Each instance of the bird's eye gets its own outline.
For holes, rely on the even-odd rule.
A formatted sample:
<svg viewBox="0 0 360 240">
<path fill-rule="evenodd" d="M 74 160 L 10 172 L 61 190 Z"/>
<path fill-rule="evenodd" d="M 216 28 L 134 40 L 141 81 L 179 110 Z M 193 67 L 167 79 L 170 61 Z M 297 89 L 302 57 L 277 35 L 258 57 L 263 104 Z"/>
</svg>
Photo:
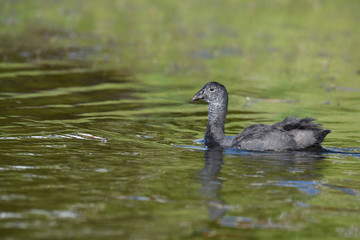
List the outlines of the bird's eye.
<svg viewBox="0 0 360 240">
<path fill-rule="evenodd" d="M 212 93 L 215 89 L 214 88 L 210 88 L 210 90 Z"/>
</svg>

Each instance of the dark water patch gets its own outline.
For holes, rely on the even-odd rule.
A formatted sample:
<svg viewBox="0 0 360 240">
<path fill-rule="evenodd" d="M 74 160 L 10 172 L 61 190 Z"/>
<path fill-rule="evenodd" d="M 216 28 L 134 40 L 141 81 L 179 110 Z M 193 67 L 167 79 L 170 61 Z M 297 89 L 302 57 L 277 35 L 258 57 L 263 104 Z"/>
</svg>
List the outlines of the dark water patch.
<svg viewBox="0 0 360 240">
<path fill-rule="evenodd" d="M 21 76 L 22 75 L 26 75 L 25 74 L 33 71 L 37 71 L 42 70 L 40 71 L 53 70 L 51 71 L 58 70 L 70 70 L 76 68 L 73 66 L 65 63 L 61 64 L 60 62 L 54 62 L 53 64 L 48 62 L 44 62 L 44 63 L 31 64 L 21 63 L 4 63 L 0 64 L 0 79 L 3 78 L 11 76 L 16 76 L 19 71 Z M 82 67 L 88 67 L 87 65 L 81 66 L 80 64 L 75 67 L 78 68 L 78 69 Z M 10 73 L 7 76 L 6 73 Z"/>
<path fill-rule="evenodd" d="M 20 72 L 14 73 L 11 77 L 7 76 L 2 78 L 0 74 L 0 82 L 2 86 L 1 91 L 2 94 L 7 93 L 31 93 L 53 89 L 71 87 L 92 86 L 103 83 L 122 83 L 129 82 L 130 74 L 125 72 L 107 71 L 102 71 L 73 67 L 66 69 L 62 69 L 60 70 L 51 68 L 51 70 L 39 68 L 35 64 L 36 69 L 32 69 L 32 71 Z"/>
<path fill-rule="evenodd" d="M 37 133 L 42 127 L 46 135 L 58 134 L 59 127 L 65 125 L 60 120 L 70 120 L 74 122 L 90 121 L 88 117 L 83 118 L 82 114 L 86 114 L 98 112 L 112 112 L 124 110 L 146 108 L 142 104 L 134 100 L 141 99 L 137 94 L 145 91 L 135 87 L 133 78 L 128 72 L 110 71 L 102 71 L 87 69 L 80 69 L 76 67 L 60 70 L 44 70 L 40 68 L 29 73 L 17 72 L 11 77 L 6 77 L 0 78 L 1 83 L 3 87 L 0 96 L 0 105 L 3 110 L 3 116 L 0 120 L 2 134 L 13 132 L 16 136 L 16 134 L 13 130 L 20 127 L 27 126 L 29 130 L 33 127 L 37 127 Z M 30 136 L 37 135 L 33 132 Z M 76 129 L 71 126 L 70 129 Z M 69 125 L 65 128 L 69 129 Z"/>
</svg>

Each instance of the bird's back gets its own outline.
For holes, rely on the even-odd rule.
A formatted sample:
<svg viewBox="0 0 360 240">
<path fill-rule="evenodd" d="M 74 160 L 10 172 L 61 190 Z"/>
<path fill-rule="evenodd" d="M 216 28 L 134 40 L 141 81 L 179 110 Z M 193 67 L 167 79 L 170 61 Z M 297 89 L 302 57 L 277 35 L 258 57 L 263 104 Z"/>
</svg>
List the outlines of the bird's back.
<svg viewBox="0 0 360 240">
<path fill-rule="evenodd" d="M 245 129 L 233 139 L 232 147 L 235 148 L 247 150 L 262 151 L 283 151 L 303 149 L 314 147 L 319 147 L 321 143 L 329 132 L 331 131 L 326 129 L 321 129 L 319 124 L 312 122 L 316 119 L 308 118 L 299 119 L 295 118 L 287 118 L 280 122 L 276 123 L 273 125 L 267 125 L 261 124 L 253 125 Z"/>
</svg>

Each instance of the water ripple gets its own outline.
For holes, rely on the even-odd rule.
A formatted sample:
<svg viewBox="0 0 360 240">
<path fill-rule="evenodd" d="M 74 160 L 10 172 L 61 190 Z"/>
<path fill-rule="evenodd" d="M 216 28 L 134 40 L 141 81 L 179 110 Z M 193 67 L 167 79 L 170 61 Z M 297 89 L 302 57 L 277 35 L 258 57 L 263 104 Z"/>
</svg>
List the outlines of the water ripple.
<svg viewBox="0 0 360 240">
<path fill-rule="evenodd" d="M 86 133 L 76 133 L 72 134 L 66 134 L 60 135 L 56 134 L 48 135 L 41 136 L 43 135 L 24 136 L 10 137 L 0 137 L 0 140 L 13 140 L 32 139 L 69 139 L 88 140 L 94 140 L 99 141 L 103 143 L 106 143 L 108 140 L 105 138 Z M 48 147 L 54 147 L 51 145 L 45 145 Z"/>
</svg>

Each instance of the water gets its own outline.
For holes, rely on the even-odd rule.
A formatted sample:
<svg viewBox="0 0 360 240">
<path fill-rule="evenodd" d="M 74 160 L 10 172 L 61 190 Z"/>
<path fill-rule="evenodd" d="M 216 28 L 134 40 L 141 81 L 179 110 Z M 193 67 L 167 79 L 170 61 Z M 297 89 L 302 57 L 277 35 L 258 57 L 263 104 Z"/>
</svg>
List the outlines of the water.
<svg viewBox="0 0 360 240">
<path fill-rule="evenodd" d="M 185 3 L 114 1 L 105 6 L 97 3 L 86 10 L 78 10 L 69 2 L 51 2 L 46 10 L 21 12 L 25 9 L 38 9 L 37 1 L 21 3 L 4 4 L 0 17 L 8 37 L 0 36 L 0 110 L 0 235 L 2 239 L 292 239 L 356 239 L 360 237 L 360 192 L 359 103 L 358 32 L 354 30 L 358 23 L 358 3 L 343 5 L 332 3 L 312 2 L 287 4 L 283 1 L 276 1 L 275 5 L 255 2 L 244 2 L 236 13 L 231 10 L 237 6 L 237 0 L 219 4 L 198 1 Z M 314 117 L 327 128 L 334 130 L 324 141 L 325 152 L 300 152 L 278 153 L 247 152 L 231 149 L 224 151 L 205 149 L 200 141 L 206 130 L 207 106 L 203 103 L 190 103 L 193 96 L 207 81 L 218 81 L 226 85 L 230 94 L 226 133 L 233 136 L 252 123 L 273 123 L 287 116 Z M 333 14 L 341 14 L 334 25 L 323 24 Z M 29 19 L 46 23 L 25 25 Z"/>
<path fill-rule="evenodd" d="M 83 71 L 57 72 L 48 75 L 50 69 L 43 75 L 39 69 L 36 85 L 32 86 L 26 73 L 15 72 L 12 81 L 3 81 L 1 107 L 5 113 L 1 120 L 0 148 L 1 152 L 1 203 L 0 224 L 2 235 L 8 237 L 37 239 L 60 238 L 112 238 L 137 239 L 200 238 L 205 237 L 228 238 L 232 236 L 274 236 L 280 234 L 285 238 L 295 235 L 301 237 L 314 236 L 359 236 L 357 225 L 359 219 L 358 208 L 360 197 L 358 162 L 360 157 L 360 149 L 338 149 L 329 147 L 330 153 L 295 152 L 291 153 L 256 153 L 232 150 L 225 151 L 207 150 L 195 139 L 204 132 L 206 121 L 206 105 L 193 105 L 188 101 L 193 96 L 176 91 L 183 99 L 165 94 L 172 88 L 149 88 L 133 84 L 131 76 L 110 72 Z M 230 111 L 229 118 L 233 119 L 235 114 Z"/>
</svg>

